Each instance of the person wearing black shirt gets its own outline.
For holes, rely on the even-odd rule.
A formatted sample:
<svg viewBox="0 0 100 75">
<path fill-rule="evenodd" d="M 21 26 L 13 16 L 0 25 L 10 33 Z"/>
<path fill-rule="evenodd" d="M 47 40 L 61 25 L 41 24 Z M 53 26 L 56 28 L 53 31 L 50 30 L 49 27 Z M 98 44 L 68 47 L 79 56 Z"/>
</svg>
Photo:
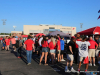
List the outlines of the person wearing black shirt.
<svg viewBox="0 0 100 75">
<path fill-rule="evenodd" d="M 95 38 L 95 41 L 98 45 L 99 43 L 99 37 L 97 35 Z"/>
<path fill-rule="evenodd" d="M 74 72 L 75 72 L 75 71 L 72 66 L 73 64 L 74 57 L 73 56 L 75 49 L 74 51 L 75 47 L 75 40 L 76 42 L 75 37 L 72 37 L 70 42 L 68 43 L 67 54 L 67 61 L 65 69 L 65 72 L 69 72 L 68 66 L 70 62 L 71 71 Z"/>
</svg>

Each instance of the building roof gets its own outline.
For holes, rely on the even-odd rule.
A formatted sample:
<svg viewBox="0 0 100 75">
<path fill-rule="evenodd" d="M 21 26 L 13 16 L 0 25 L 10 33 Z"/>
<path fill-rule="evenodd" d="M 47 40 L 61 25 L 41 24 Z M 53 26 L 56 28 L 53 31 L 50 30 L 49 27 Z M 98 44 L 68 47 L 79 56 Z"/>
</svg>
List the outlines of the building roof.
<svg viewBox="0 0 100 75">
<path fill-rule="evenodd" d="M 11 31 L 11 33 L 22 33 L 22 31 Z"/>
</svg>

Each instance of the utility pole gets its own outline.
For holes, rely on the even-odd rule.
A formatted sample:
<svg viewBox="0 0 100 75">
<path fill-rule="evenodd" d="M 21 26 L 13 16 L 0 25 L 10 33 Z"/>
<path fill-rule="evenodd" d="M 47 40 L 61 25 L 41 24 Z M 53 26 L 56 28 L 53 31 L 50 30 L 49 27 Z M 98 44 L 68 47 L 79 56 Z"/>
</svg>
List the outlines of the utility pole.
<svg viewBox="0 0 100 75">
<path fill-rule="evenodd" d="M 15 30 L 16 26 L 13 26 L 15 32 Z"/>
<path fill-rule="evenodd" d="M 6 21 L 8 21 L 6 19 L 2 19 L 3 23 L 3 25 L 6 25 Z M 5 34 L 5 27 L 4 29 L 4 36 Z"/>
<path fill-rule="evenodd" d="M 82 32 L 82 29 L 83 23 L 80 23 L 80 26 Z"/>
</svg>

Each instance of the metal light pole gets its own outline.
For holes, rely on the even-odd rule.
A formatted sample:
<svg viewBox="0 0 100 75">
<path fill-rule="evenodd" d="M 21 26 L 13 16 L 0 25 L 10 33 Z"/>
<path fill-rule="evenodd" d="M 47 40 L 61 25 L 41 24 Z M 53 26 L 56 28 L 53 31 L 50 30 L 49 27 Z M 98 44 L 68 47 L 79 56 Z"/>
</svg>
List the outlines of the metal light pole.
<svg viewBox="0 0 100 75">
<path fill-rule="evenodd" d="M 13 26 L 15 32 L 15 30 L 16 26 Z"/>
<path fill-rule="evenodd" d="M 82 32 L 82 29 L 83 23 L 80 23 L 80 26 Z"/>
<path fill-rule="evenodd" d="M 6 19 L 2 19 L 3 23 L 3 25 L 6 25 L 6 21 L 8 21 Z M 4 36 L 5 34 L 5 27 L 4 29 Z"/>
</svg>

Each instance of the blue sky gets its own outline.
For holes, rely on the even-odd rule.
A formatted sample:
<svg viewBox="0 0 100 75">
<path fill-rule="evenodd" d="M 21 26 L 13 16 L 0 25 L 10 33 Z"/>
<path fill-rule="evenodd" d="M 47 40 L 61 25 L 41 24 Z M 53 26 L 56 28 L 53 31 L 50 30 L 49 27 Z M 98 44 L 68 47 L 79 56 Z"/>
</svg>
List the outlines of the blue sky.
<svg viewBox="0 0 100 75">
<path fill-rule="evenodd" d="M 63 24 L 61 25 L 66 26 L 77 27 L 77 31 L 78 33 L 81 29 L 80 28 L 80 23 L 83 23 L 83 30 L 91 27 L 98 26 L 100 25 L 100 18 L 98 21 L 97 19 L 100 14 L 98 11 L 100 8 L 100 0 L 0 0 L 0 29 L 0 33 L 4 31 L 3 29 L 5 28 L 5 32 L 10 32 L 14 30 L 13 27 L 13 25 L 17 26 L 16 31 L 23 31 L 23 25 L 31 25 L 48 24 L 56 24 L 58 25 Z M 2 25 L 4 23 L 1 20 L 2 19 L 7 19 L 5 27 Z"/>
</svg>

